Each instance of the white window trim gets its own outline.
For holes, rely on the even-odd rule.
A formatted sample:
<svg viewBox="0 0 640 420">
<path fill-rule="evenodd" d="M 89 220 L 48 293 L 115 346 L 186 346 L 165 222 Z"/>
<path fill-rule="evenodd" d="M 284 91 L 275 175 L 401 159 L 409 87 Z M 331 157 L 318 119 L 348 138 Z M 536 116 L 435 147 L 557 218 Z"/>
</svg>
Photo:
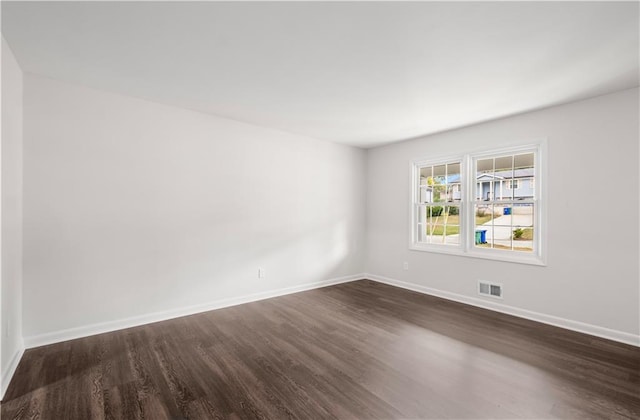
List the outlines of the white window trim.
<svg viewBox="0 0 640 420">
<path fill-rule="evenodd" d="M 543 266 L 547 265 L 546 255 L 547 227 L 547 139 L 540 139 L 534 142 L 487 150 L 473 151 L 460 155 L 441 157 L 436 157 L 432 159 L 420 159 L 410 162 L 411 190 L 410 196 L 409 233 L 409 250 L 455 255 L 508 262 Z M 473 169 L 474 160 L 501 154 L 514 154 L 523 153 L 535 151 L 534 175 L 536 186 L 533 199 L 535 212 L 534 217 L 535 234 L 532 253 L 526 253 L 509 250 L 491 249 L 475 247 L 474 212 L 466 209 L 473 208 L 474 203 L 475 183 Z M 463 196 L 459 204 L 461 217 L 460 236 L 460 246 L 416 243 L 415 217 L 417 186 L 419 182 L 418 170 L 420 166 L 450 163 L 455 161 L 461 161 L 461 180 L 466 180 Z"/>
<path fill-rule="evenodd" d="M 456 162 L 460 162 L 461 171 L 460 176 L 461 183 L 465 176 L 465 163 L 463 155 L 441 157 L 434 159 L 425 159 L 412 162 L 410 166 L 411 170 L 411 182 L 410 223 L 411 227 L 410 238 L 410 249 L 443 253 L 460 254 L 463 250 L 463 241 L 461 240 L 459 245 L 447 245 L 419 243 L 415 242 L 415 233 L 416 204 L 418 200 L 417 196 L 420 177 L 420 168 L 424 166 L 436 166 Z M 454 203 L 459 207 L 459 215 L 463 214 L 466 197 L 461 197 L 461 201 Z M 435 205 L 446 206 L 448 202 L 431 203 L 428 205 Z M 462 231 L 460 231 L 460 236 L 462 239 Z"/>
</svg>

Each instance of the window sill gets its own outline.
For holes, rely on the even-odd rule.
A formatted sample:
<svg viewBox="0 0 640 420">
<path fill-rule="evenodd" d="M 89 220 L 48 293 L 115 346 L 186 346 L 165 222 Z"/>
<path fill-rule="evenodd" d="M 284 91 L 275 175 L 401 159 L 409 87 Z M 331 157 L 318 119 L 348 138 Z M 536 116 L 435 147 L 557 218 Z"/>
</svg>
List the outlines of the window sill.
<svg viewBox="0 0 640 420">
<path fill-rule="evenodd" d="M 538 255 L 530 254 L 512 254 L 513 251 L 489 250 L 476 249 L 464 251 L 461 246 L 454 246 L 448 247 L 426 244 L 410 244 L 409 249 L 413 251 L 417 251 L 441 254 L 445 254 L 466 257 L 490 260 L 503 262 L 541 266 L 548 266 L 545 260 Z"/>
</svg>

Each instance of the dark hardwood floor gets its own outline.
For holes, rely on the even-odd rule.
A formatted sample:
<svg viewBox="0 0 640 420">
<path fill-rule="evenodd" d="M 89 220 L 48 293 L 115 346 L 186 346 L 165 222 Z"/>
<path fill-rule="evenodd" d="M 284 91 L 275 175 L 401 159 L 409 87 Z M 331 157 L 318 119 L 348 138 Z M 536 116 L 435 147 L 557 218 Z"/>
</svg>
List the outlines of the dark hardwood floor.
<svg viewBox="0 0 640 420">
<path fill-rule="evenodd" d="M 248 418 L 285 419 L 502 418 L 640 418 L 640 349 L 633 347 L 372 282 L 363 280 L 33 349 L 26 351 L 1 406 L 2 419 L 233 419 Z"/>
</svg>

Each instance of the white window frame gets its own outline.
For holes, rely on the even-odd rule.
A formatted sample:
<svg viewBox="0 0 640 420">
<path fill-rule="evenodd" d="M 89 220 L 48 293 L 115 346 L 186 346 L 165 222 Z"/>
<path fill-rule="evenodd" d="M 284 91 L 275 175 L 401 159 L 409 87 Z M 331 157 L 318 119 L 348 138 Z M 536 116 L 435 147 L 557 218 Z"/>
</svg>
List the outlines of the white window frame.
<svg viewBox="0 0 640 420">
<path fill-rule="evenodd" d="M 536 142 L 479 151 L 473 151 L 460 155 L 415 160 L 410 163 L 411 177 L 409 250 L 448 254 L 516 263 L 536 265 L 546 265 L 547 216 L 546 207 L 547 200 L 546 195 L 547 175 L 546 171 L 547 153 L 547 139 L 541 139 Z M 474 209 L 476 189 L 475 170 L 475 162 L 480 159 L 512 154 L 530 153 L 534 153 L 534 177 L 536 186 L 532 200 L 534 204 L 534 227 L 533 252 L 527 252 L 479 247 L 475 246 L 475 218 Z M 461 161 L 461 183 L 462 197 L 459 203 L 460 225 L 460 245 L 423 243 L 417 242 L 417 220 L 416 207 L 420 168 L 429 165 L 439 165 Z"/>
<path fill-rule="evenodd" d="M 464 155 L 455 156 L 442 157 L 435 159 L 429 159 L 414 161 L 411 166 L 412 191 L 411 196 L 411 214 L 410 218 L 411 222 L 411 249 L 444 253 L 448 253 L 459 254 L 462 250 L 463 243 L 462 239 L 458 245 L 444 244 L 420 243 L 415 241 L 417 220 L 416 206 L 419 200 L 419 194 L 420 168 L 427 166 L 436 166 L 455 163 L 460 163 L 460 189 L 464 190 L 463 184 L 466 177 Z M 454 203 L 459 207 L 460 227 L 460 238 L 462 238 L 462 219 L 467 194 L 463 193 L 460 201 Z M 433 202 L 427 204 L 433 206 L 446 206 L 449 204 L 446 202 Z"/>
</svg>

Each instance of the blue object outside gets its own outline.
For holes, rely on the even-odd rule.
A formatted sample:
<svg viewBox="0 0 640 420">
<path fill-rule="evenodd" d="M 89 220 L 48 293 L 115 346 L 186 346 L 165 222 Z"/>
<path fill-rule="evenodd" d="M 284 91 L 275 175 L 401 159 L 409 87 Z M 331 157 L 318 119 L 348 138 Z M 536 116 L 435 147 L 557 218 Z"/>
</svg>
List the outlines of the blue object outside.
<svg viewBox="0 0 640 420">
<path fill-rule="evenodd" d="M 486 229 L 476 229 L 475 234 L 475 244 L 485 244 L 486 242 Z"/>
</svg>

